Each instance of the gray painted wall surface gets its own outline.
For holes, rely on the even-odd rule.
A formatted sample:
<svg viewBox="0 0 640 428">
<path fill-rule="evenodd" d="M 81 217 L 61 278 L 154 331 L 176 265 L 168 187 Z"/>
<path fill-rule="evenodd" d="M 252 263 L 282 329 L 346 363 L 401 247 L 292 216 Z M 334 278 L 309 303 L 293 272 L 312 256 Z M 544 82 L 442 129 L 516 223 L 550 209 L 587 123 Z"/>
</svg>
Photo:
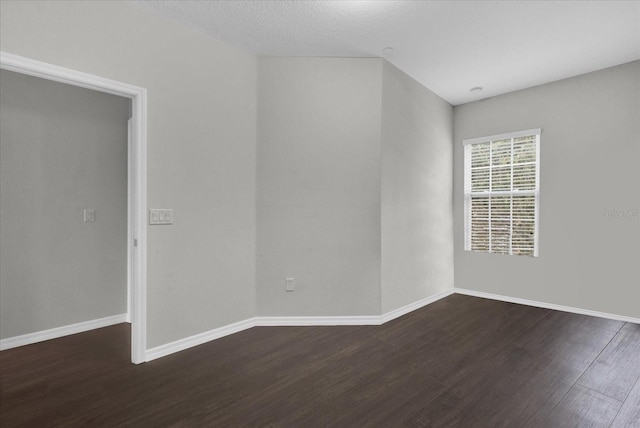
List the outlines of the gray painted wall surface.
<svg viewBox="0 0 640 428">
<path fill-rule="evenodd" d="M 150 348 L 251 317 L 255 314 L 255 190 L 256 58 L 128 2 L 96 1 L 0 2 L 0 50 L 148 88 L 148 208 L 174 208 L 174 225 L 148 227 L 148 344 Z"/>
<path fill-rule="evenodd" d="M 381 157 L 382 179 L 381 184 L 382 256 L 382 312 L 385 313 L 446 290 L 453 288 L 453 224 L 452 201 L 452 106 L 386 61 L 384 65 L 382 99 L 382 146 Z"/>
<path fill-rule="evenodd" d="M 259 315 L 302 316 L 369 315 L 380 313 L 380 131 L 382 62 L 378 59 L 312 58 L 276 58 L 264 57 L 258 59 L 258 206 L 257 296 Z M 295 292 L 285 292 L 285 280 L 288 276 L 296 279 Z"/>
<path fill-rule="evenodd" d="M 127 313 L 127 124 L 130 100 L 2 70 L 0 70 L 0 338 L 6 338 L 114 315 Z M 83 211 L 86 207 L 96 209 L 96 222 L 83 223 Z"/>
<path fill-rule="evenodd" d="M 414 84 L 380 59 L 260 58 L 250 55 L 125 1 L 0 2 L 0 50 L 149 88 L 148 207 L 175 209 L 175 225 L 148 228 L 148 347 L 153 347 L 258 315 L 376 315 L 442 290 L 451 280 L 446 197 L 450 183 L 445 177 L 447 107 L 425 88 L 410 89 Z M 454 108 L 454 233 L 456 286 L 628 315 L 638 316 L 638 219 L 603 219 L 602 210 L 638 210 L 638 63 Z M 534 127 L 543 127 L 541 258 L 534 259 L 465 253 L 462 249 L 462 139 Z M 296 292 L 284 293 L 284 277 L 296 277 Z M 423 219 L 418 216 L 423 191 L 430 203 Z M 414 227 L 426 236 L 421 241 L 409 232 Z M 261 136 L 256 156 L 256 128 Z"/>
<path fill-rule="evenodd" d="M 457 287 L 640 318 L 640 220 L 637 215 L 625 216 L 626 211 L 638 213 L 640 202 L 640 61 L 631 63 L 456 107 L 454 112 L 454 180 L 455 246 L 455 279 Z M 541 127 L 541 142 L 540 257 L 535 258 L 464 252 L 463 225 L 463 139 L 478 137 Z"/>
</svg>

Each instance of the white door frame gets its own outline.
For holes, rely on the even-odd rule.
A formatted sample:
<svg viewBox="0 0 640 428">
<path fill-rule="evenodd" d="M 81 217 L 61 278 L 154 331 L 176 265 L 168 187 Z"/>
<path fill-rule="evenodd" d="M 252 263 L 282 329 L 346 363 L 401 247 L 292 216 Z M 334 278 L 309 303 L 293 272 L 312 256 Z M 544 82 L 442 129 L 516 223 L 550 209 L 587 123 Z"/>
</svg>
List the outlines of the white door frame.
<svg viewBox="0 0 640 428">
<path fill-rule="evenodd" d="M 130 123 L 130 143 L 128 151 L 130 168 L 128 178 L 128 259 L 129 266 L 128 291 L 131 301 L 128 305 L 127 316 L 131 323 L 131 361 L 136 364 L 146 361 L 146 224 L 147 198 L 146 194 L 147 146 L 147 89 L 58 66 L 0 51 L 0 68 L 28 75 L 129 98 L 132 104 L 132 117 Z"/>
</svg>

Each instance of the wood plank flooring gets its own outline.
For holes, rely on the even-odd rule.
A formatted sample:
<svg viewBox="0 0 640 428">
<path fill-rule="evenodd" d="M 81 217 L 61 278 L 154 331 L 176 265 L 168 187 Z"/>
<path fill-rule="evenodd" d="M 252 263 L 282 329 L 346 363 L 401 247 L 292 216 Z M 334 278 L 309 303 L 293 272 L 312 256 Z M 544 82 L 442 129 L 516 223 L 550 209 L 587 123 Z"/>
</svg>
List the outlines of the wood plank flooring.
<svg viewBox="0 0 640 428">
<path fill-rule="evenodd" d="M 263 427 L 616 427 L 640 427 L 640 325 L 458 295 L 453 295 L 382 326 L 308 327 L 257 327 L 138 366 L 129 363 L 129 325 L 123 324 L 0 352 L 0 427 Z"/>
</svg>

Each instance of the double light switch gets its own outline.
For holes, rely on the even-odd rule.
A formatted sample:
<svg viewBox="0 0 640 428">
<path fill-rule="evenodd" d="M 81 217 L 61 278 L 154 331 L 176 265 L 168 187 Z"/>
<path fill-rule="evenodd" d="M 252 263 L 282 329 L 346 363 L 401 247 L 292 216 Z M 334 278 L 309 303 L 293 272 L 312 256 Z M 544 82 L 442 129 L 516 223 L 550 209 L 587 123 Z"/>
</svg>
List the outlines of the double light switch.
<svg viewBox="0 0 640 428">
<path fill-rule="evenodd" d="M 173 209 L 151 209 L 149 212 L 149 225 L 169 225 L 173 224 Z"/>
</svg>

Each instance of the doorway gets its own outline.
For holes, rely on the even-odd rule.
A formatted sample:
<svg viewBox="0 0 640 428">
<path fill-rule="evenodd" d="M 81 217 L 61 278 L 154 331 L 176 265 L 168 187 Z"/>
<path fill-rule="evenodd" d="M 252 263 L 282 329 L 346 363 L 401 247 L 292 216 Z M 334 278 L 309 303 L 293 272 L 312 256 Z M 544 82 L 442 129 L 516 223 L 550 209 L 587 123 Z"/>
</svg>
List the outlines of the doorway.
<svg viewBox="0 0 640 428">
<path fill-rule="evenodd" d="M 147 98 L 146 89 L 49 64 L 0 51 L 0 68 L 6 70 L 119 96 L 129 99 L 131 104 L 131 117 L 128 127 L 129 141 L 128 145 L 127 222 L 127 261 L 128 265 L 127 282 L 128 286 L 127 315 L 131 324 L 131 361 L 136 364 L 146 361 L 146 160 Z M 91 211 L 84 213 L 86 221 L 91 219 Z"/>
</svg>

